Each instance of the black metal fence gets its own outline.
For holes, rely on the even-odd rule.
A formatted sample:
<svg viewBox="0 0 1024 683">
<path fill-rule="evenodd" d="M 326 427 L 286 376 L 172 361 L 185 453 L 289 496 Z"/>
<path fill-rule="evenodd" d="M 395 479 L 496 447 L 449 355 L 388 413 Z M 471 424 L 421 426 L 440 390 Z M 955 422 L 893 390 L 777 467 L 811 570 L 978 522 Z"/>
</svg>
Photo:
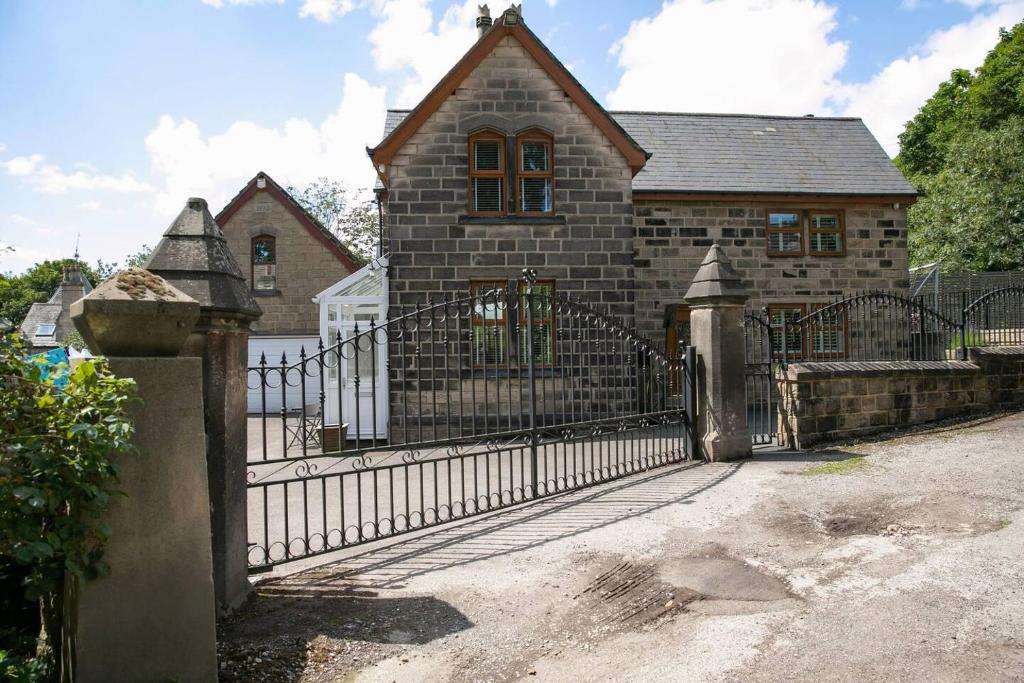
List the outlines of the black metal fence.
<svg viewBox="0 0 1024 683">
<path fill-rule="evenodd" d="M 938 312 L 927 305 L 922 297 L 909 298 L 888 292 L 868 292 L 819 305 L 805 313 L 794 310 L 770 310 L 766 314 L 770 328 L 772 355 L 783 363 L 798 361 L 868 361 L 945 360 L 965 358 L 970 346 L 1014 346 L 1024 344 L 1024 287 L 1009 287 L 987 292 L 970 301 L 964 299 L 956 312 L 951 307 Z"/>
<path fill-rule="evenodd" d="M 282 563 L 420 529 L 695 457 L 695 351 L 689 347 L 683 357 L 675 360 L 614 318 L 556 292 L 529 273 L 521 282 L 476 287 L 467 296 L 402 311 L 382 321 L 338 320 L 333 342 L 292 362 L 262 363 L 250 369 L 250 390 L 260 392 L 261 413 L 250 417 L 251 438 L 248 468 L 250 567 L 255 572 Z M 310 385 L 318 400 L 306 405 Z M 281 406 L 269 411 L 269 395 Z"/>
<path fill-rule="evenodd" d="M 767 310 L 757 314 L 746 314 L 744 319 L 745 371 L 745 382 L 747 425 L 754 445 L 764 445 L 773 443 L 777 436 L 777 417 L 778 401 L 773 370 L 774 360 L 772 345 L 772 329 Z"/>
</svg>

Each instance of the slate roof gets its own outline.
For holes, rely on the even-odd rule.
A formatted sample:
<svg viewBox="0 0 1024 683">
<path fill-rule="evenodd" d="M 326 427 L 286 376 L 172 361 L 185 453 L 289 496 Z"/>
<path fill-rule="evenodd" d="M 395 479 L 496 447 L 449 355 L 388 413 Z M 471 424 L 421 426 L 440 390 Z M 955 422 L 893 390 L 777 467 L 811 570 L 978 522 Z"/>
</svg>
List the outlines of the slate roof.
<svg viewBox="0 0 1024 683">
<path fill-rule="evenodd" d="M 69 314 L 63 314 L 72 301 L 64 301 L 66 286 L 82 286 L 82 297 L 92 291 L 93 287 L 81 271 L 76 269 L 69 274 L 65 272 L 65 278 L 70 277 L 71 281 L 65 280 L 60 283 L 46 303 L 33 303 L 19 327 L 21 334 L 30 345 L 37 348 L 58 347 L 62 340 L 75 329 Z M 55 327 L 54 334 L 43 337 L 35 336 L 38 326 L 52 323 Z M 76 290 L 72 298 L 79 298 Z"/>
<path fill-rule="evenodd" d="M 645 112 L 609 112 L 624 130 L 652 155 L 647 164 L 633 179 L 633 191 L 653 192 L 872 195 L 914 195 L 918 192 L 903 176 L 861 120 L 857 118 L 766 116 L 756 115 Z M 409 110 L 388 110 L 385 122 L 385 138 L 407 114 Z"/>
</svg>

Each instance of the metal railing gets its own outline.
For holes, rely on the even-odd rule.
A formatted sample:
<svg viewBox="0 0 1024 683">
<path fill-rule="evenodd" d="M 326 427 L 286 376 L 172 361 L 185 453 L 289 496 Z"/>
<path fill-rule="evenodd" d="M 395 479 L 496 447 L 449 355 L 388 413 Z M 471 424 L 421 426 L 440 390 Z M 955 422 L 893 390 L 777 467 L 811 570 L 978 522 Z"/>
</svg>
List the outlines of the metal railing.
<svg viewBox="0 0 1024 683">
<path fill-rule="evenodd" d="M 252 437 L 248 467 L 250 566 L 254 572 L 286 562 L 392 536 L 695 457 L 695 351 L 690 347 L 683 358 L 674 359 L 616 319 L 540 284 L 528 270 L 522 281 L 405 311 L 381 321 L 338 322 L 334 342 L 309 354 L 302 350 L 298 362 L 262 363 L 250 369 L 250 391 L 259 392 L 261 411 L 249 418 Z"/>
</svg>

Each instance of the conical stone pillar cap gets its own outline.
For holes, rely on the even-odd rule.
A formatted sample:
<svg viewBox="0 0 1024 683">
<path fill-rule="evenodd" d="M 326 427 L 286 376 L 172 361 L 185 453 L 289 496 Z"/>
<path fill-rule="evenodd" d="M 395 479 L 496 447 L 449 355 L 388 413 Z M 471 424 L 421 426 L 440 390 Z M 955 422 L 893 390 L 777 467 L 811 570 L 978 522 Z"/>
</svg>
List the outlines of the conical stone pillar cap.
<svg viewBox="0 0 1024 683">
<path fill-rule="evenodd" d="M 250 320 L 258 318 L 262 313 L 237 262 L 232 255 L 221 231 L 210 211 L 205 200 L 201 198 L 190 198 L 183 209 L 171 224 L 147 261 L 144 267 L 197 301 L 204 312 L 232 313 Z"/>
<path fill-rule="evenodd" d="M 735 270 L 724 250 L 719 244 L 715 243 L 709 250 L 694 278 L 684 298 L 688 305 L 713 302 L 742 303 L 748 299 L 749 295 L 739 275 Z"/>
</svg>

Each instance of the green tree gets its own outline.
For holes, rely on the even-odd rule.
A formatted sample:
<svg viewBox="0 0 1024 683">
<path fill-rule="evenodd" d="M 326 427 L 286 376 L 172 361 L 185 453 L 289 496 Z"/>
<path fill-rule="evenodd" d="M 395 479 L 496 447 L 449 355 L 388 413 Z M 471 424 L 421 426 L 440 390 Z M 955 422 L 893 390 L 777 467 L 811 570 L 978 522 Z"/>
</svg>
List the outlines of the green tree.
<svg viewBox="0 0 1024 683">
<path fill-rule="evenodd" d="M 378 212 L 374 203 L 360 198 L 340 182 L 321 177 L 302 188 L 288 187 L 287 191 L 298 203 L 349 248 L 361 263 L 365 263 L 373 257 L 379 234 Z"/>
<path fill-rule="evenodd" d="M 925 195 L 910 209 L 910 248 L 916 262 L 925 263 L 937 261 L 950 271 L 993 271 L 1018 269 L 1024 266 L 1024 117 L 1014 116 L 993 130 L 980 130 L 960 142 L 950 150 L 942 170 L 924 182 Z"/>
<path fill-rule="evenodd" d="M 1020 202 L 1024 185 L 1024 166 L 1020 161 L 1024 111 L 1024 21 L 1008 30 L 1001 29 L 998 42 L 974 74 L 961 69 L 954 71 L 905 128 L 900 137 L 901 150 L 895 162 L 925 194 L 908 213 L 911 264 L 940 261 L 947 270 L 996 270 L 1024 268 L 1021 246 Z"/>
</svg>

